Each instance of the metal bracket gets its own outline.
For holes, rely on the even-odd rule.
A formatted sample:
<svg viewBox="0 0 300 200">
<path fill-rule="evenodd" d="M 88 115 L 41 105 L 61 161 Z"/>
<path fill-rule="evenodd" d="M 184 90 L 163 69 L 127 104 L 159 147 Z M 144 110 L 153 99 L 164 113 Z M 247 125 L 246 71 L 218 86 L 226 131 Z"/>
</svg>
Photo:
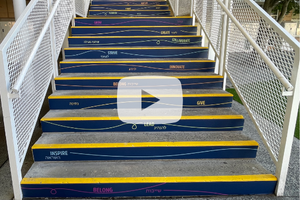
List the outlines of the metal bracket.
<svg viewBox="0 0 300 200">
<path fill-rule="evenodd" d="M 8 93 L 8 97 L 9 99 L 13 99 L 20 98 L 21 97 L 19 93 Z"/>
<path fill-rule="evenodd" d="M 282 86 L 282 96 L 293 96 L 293 90 L 291 91 L 287 91 L 284 86 L 283 88 Z"/>
</svg>

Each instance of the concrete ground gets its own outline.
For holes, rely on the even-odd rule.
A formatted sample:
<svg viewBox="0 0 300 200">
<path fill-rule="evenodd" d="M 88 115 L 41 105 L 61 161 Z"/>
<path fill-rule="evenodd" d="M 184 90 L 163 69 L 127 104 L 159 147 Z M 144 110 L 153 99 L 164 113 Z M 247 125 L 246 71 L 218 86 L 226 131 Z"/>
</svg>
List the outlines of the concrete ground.
<svg viewBox="0 0 300 200">
<path fill-rule="evenodd" d="M 295 138 L 294 139 L 291 158 L 285 191 L 285 197 L 277 197 L 273 195 L 256 196 L 252 196 L 222 197 L 205 197 L 183 198 L 187 200 L 196 199 L 217 199 L 247 200 L 269 200 L 273 199 L 280 200 L 290 200 L 299 199 L 299 140 Z M 260 145 L 256 160 L 266 169 L 275 175 L 275 166 L 270 157 L 266 148 L 263 143 L 261 138 L 255 128 L 255 127 L 243 105 L 233 101 L 233 109 L 243 115 L 245 119 L 243 134 L 247 135 L 258 142 Z M 13 194 L 9 163 L 7 159 L 7 156 L 3 124 L 3 120 L 2 113 L 0 113 L 0 180 L 0 200 L 13 200 Z M 33 162 L 31 151 L 28 151 L 23 167 L 22 172 L 24 175 L 27 172 Z M 32 139 L 32 144 L 38 139 L 42 132 L 41 128 L 38 122 Z M 42 113 L 39 115 L 42 116 L 50 109 L 46 100 L 43 106 Z M 171 198 L 174 199 L 182 199 L 182 197 L 178 198 Z M 230 82 L 227 87 L 231 87 Z M 49 89 L 48 96 L 51 92 Z"/>
</svg>

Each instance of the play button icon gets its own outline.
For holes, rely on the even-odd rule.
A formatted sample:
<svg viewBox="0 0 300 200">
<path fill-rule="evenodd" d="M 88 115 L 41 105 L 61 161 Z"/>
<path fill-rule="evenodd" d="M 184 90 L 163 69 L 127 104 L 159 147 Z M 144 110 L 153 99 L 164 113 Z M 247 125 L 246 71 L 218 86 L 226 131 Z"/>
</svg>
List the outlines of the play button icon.
<svg viewBox="0 0 300 200">
<path fill-rule="evenodd" d="M 159 99 L 143 90 L 142 89 L 142 94 L 141 98 L 143 99 L 141 99 L 142 107 L 141 105 L 142 110 L 146 109 L 147 108 L 153 104 L 161 100 Z M 146 100 L 149 98 L 152 100 L 150 101 Z"/>
<path fill-rule="evenodd" d="M 180 120 L 182 112 L 182 107 L 183 103 L 181 82 L 177 78 L 165 76 L 129 76 L 121 79 L 118 83 L 117 97 L 117 101 L 118 115 L 119 119 L 125 123 L 138 124 L 145 124 L 151 122 L 148 120 L 156 121 L 160 124 L 174 123 Z"/>
</svg>

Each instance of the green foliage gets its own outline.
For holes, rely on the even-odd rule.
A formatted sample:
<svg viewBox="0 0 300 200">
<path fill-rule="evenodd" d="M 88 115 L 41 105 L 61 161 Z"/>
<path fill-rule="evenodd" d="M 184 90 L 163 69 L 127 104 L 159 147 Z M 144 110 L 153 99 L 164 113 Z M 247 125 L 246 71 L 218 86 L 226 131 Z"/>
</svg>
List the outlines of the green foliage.
<svg viewBox="0 0 300 200">
<path fill-rule="evenodd" d="M 290 13 L 290 11 L 294 10 L 293 13 L 293 15 L 299 14 L 299 1 L 293 0 L 291 0 L 287 8 L 287 10 L 286 14 Z M 281 11 L 283 6 L 283 1 L 280 1 L 277 5 L 272 11 L 275 15 L 277 12 L 277 10 Z"/>
<path fill-rule="evenodd" d="M 299 126 L 300 122 L 300 107 L 298 111 L 298 115 L 295 131 L 295 137 L 299 139 L 300 139 L 300 126 L 299 128 L 300 124 Z"/>
<path fill-rule="evenodd" d="M 227 89 L 226 90 L 226 91 L 234 95 L 233 97 L 233 101 L 234 100 L 243 105 L 243 104 L 235 89 L 233 88 L 229 88 Z"/>
</svg>

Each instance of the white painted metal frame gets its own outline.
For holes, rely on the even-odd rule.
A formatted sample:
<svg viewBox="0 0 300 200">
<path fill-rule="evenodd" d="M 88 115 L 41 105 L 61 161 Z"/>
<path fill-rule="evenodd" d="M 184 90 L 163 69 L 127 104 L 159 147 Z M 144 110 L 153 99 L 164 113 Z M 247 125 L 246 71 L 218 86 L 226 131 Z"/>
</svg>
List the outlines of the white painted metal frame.
<svg viewBox="0 0 300 200">
<path fill-rule="evenodd" d="M 296 56 L 295 57 L 291 80 L 287 80 L 283 74 L 279 70 L 265 53 L 256 42 L 248 33 L 230 11 L 230 0 L 215 0 L 222 8 L 224 12 L 223 17 L 223 21 L 220 56 L 218 53 L 212 43 L 205 29 L 205 25 L 199 20 L 199 16 L 197 16 L 199 22 L 201 26 L 201 35 L 208 40 L 208 44 L 216 55 L 215 59 L 219 59 L 220 63 L 218 73 L 224 76 L 224 83 L 226 80 L 226 76 L 228 73 L 225 67 L 226 61 L 226 55 L 228 35 L 229 18 L 241 32 L 259 54 L 264 61 L 278 79 L 287 90 L 288 92 L 283 91 L 282 96 L 288 96 L 288 101 L 286 109 L 279 154 L 278 159 L 275 158 L 272 152 L 269 148 L 259 128 L 255 122 L 255 119 L 247 106 L 244 106 L 247 110 L 263 140 L 276 166 L 276 176 L 278 180 L 276 191 L 276 195 L 283 196 L 291 152 L 299 104 L 300 104 L 300 55 L 300 46 L 298 41 L 294 38 L 270 16 L 259 6 L 252 0 L 245 0 L 257 14 L 271 26 L 289 45 L 293 47 Z M 242 95 L 237 91 L 243 102 L 246 105 Z M 192 14 L 196 13 L 195 6 Z M 235 81 L 229 76 L 232 83 Z M 222 88 L 225 90 L 225 83 Z M 196 2 L 201 0 L 193 0 Z"/>
<path fill-rule="evenodd" d="M 22 147 L 22 154 L 20 154 L 20 147 L 17 141 L 18 134 L 15 121 L 18 114 L 14 109 L 14 98 L 23 98 L 17 94 L 12 94 L 11 88 L 18 93 L 23 86 L 22 84 L 26 79 L 26 75 L 33 64 L 36 55 L 38 55 L 39 48 L 44 41 L 44 47 L 49 49 L 48 58 L 52 64 L 48 68 L 52 75 L 44 76 L 48 78 L 38 81 L 43 81 L 46 85 L 40 93 L 41 98 L 45 96 L 47 91 L 48 85 L 53 78 L 58 75 L 57 62 L 58 54 L 62 44 L 57 43 L 56 33 L 54 23 L 54 16 L 59 16 L 56 11 L 60 8 L 60 4 L 65 6 L 63 9 L 72 10 L 71 15 L 73 16 L 65 15 L 63 20 L 72 20 L 72 25 L 74 25 L 75 10 L 81 9 L 75 6 L 74 0 L 72 0 L 73 3 L 69 4 L 62 0 L 32 0 L 21 15 L 0 46 L 0 88 L 4 122 L 11 173 L 15 200 L 22 200 L 22 193 L 20 184 L 22 179 L 21 170 L 34 128 L 30 125 L 32 132 L 27 134 L 29 136 L 24 143 L 27 145 Z M 42 15 L 46 17 L 45 22 L 41 21 L 39 26 L 43 28 L 34 31 L 39 34 L 30 52 L 28 57 L 22 58 L 25 63 L 21 69 L 21 71 L 14 84 L 14 86 L 10 79 L 10 74 L 15 72 L 11 72 L 9 67 L 8 56 L 13 56 L 7 54 L 8 49 L 17 49 L 18 47 L 11 46 L 22 29 L 29 26 L 27 20 L 33 11 L 35 9 L 39 9 L 39 3 L 47 4 Z M 58 33 L 64 35 L 68 29 L 69 23 L 66 22 L 64 27 Z M 41 100 L 34 109 L 40 112 L 42 106 L 43 98 Z M 85 0 L 85 5 L 86 15 L 90 0 Z M 36 123 L 38 117 L 38 113 L 31 120 Z M 50 46 L 45 45 L 45 41 L 49 42 Z M 36 10 L 35 12 L 41 13 L 41 11 Z M 28 28 L 32 30 L 33 26 Z M 32 98 L 36 98 L 33 95 Z"/>
</svg>

